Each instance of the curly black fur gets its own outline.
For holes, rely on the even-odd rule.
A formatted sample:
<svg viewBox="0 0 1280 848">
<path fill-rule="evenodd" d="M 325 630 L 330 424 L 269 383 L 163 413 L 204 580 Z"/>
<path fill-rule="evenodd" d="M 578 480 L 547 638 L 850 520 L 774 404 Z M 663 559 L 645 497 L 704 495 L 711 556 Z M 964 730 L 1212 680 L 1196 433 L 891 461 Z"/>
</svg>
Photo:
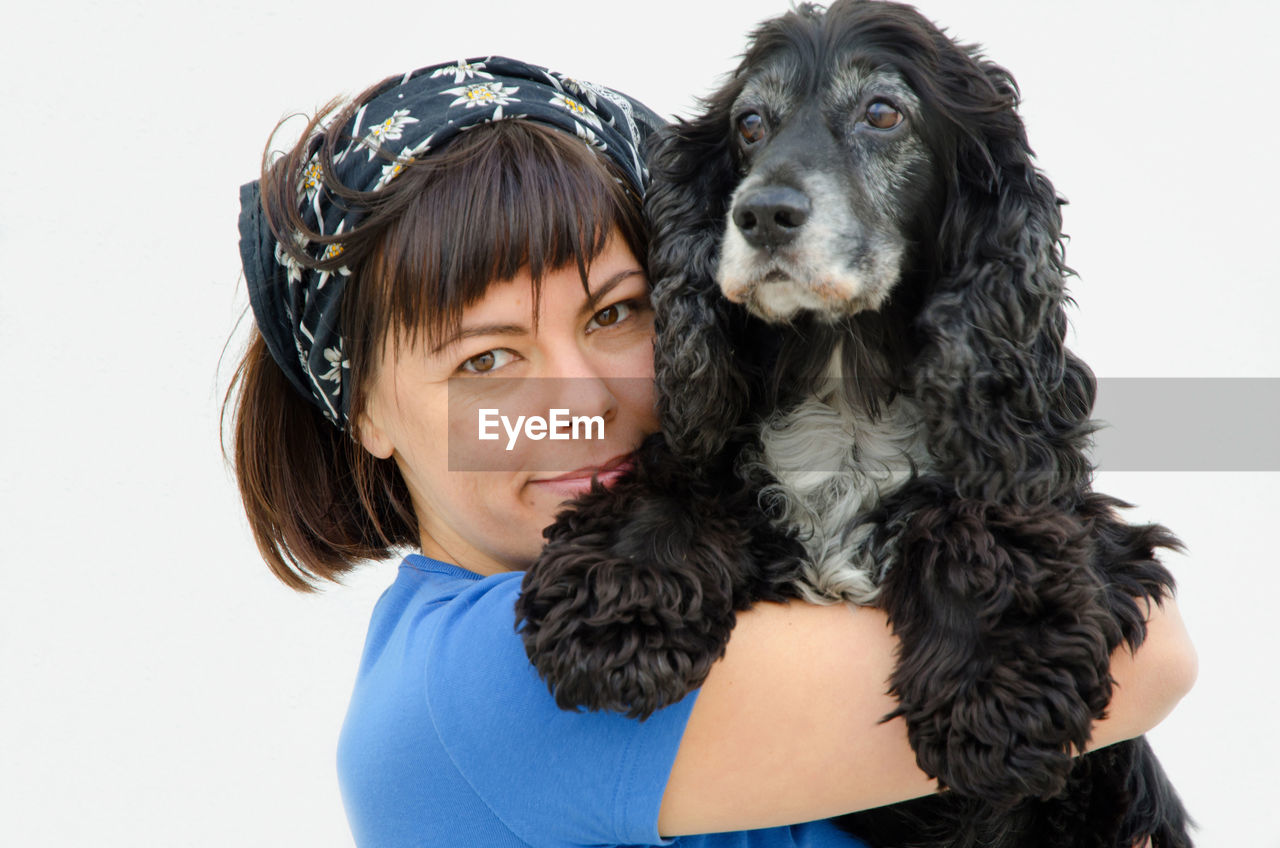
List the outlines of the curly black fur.
<svg viewBox="0 0 1280 848">
<path fill-rule="evenodd" d="M 673 462 L 659 438 L 652 438 L 639 452 L 636 472 L 607 491 L 597 486 L 545 532 L 554 555 L 543 557 L 527 575 L 517 610 L 526 647 L 561 708 L 603 709 L 641 718 L 681 698 L 703 681 L 712 663 L 722 656 L 737 613 L 762 600 L 782 600 L 789 597 L 800 549 L 760 520 L 753 493 L 729 474 L 694 478 Z"/>
<path fill-rule="evenodd" d="M 1141 609 L 1171 594 L 1174 582 L 1154 553 L 1179 544 L 1162 526 L 1128 526 L 1116 512 L 1126 504 L 1090 491 L 1093 374 L 1064 346 L 1066 290 L 1058 196 L 1033 163 L 1010 74 L 945 35 L 907 5 L 839 0 L 827 10 L 807 4 L 760 27 L 735 74 L 695 119 L 672 126 L 652 157 L 650 269 L 657 320 L 656 368 L 663 433 L 643 449 L 635 476 L 611 492 L 596 491 L 558 518 L 542 558 L 528 571 L 517 612 L 528 653 L 562 706 L 614 710 L 641 717 L 689 692 L 722 654 L 737 613 L 759 600 L 814 594 L 814 534 L 791 521 L 784 478 L 760 441 L 781 414 L 815 400 L 871 423 L 893 422 L 928 449 L 899 479 L 844 495 L 832 539 L 854 553 L 846 566 L 869 574 L 903 648 L 891 685 L 921 767 L 954 792 L 849 817 L 846 826 L 884 846 L 1130 845 L 1146 834 L 1159 846 L 1190 846 L 1186 815 L 1144 740 L 1073 759 L 1111 697 L 1108 657 L 1122 642 L 1137 648 L 1145 634 Z M 904 122 L 883 132 L 857 123 L 864 88 L 906 115 Z M 870 448 L 853 435 L 844 453 L 854 476 Z M 840 249 L 819 251 L 815 225 Z M 821 260 L 838 272 L 829 279 L 810 270 Z"/>
</svg>

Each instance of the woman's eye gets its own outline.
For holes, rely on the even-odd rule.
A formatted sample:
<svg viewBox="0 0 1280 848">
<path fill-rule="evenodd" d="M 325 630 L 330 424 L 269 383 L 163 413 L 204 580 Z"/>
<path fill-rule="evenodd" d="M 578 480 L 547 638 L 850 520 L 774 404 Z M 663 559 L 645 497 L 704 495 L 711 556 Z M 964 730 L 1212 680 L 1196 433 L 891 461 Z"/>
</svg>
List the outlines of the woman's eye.
<svg viewBox="0 0 1280 848">
<path fill-rule="evenodd" d="M 631 315 L 632 307 L 628 302 L 614 304 L 599 311 L 593 316 L 588 326 L 588 330 L 613 326 L 623 321 Z"/>
<path fill-rule="evenodd" d="M 877 129 L 892 129 L 902 122 L 903 116 L 891 103 L 881 100 L 871 102 L 866 111 L 866 122 Z"/>
<path fill-rule="evenodd" d="M 478 374 L 488 373 L 499 369 L 513 360 L 514 356 L 511 351 L 503 349 L 494 349 L 479 354 L 468 359 L 460 366 L 460 370 Z"/>
<path fill-rule="evenodd" d="M 738 119 L 737 128 L 744 142 L 749 145 L 755 144 L 764 138 L 766 133 L 764 120 L 758 113 L 746 113 Z"/>
</svg>

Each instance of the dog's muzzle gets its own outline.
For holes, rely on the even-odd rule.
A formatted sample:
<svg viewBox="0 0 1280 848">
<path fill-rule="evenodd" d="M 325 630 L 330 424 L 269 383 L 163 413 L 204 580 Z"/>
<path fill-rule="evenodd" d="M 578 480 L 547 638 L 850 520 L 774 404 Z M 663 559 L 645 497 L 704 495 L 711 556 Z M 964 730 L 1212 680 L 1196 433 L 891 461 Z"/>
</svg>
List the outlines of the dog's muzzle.
<svg viewBox="0 0 1280 848">
<path fill-rule="evenodd" d="M 898 241 L 870 230 L 851 214 L 837 181 L 819 171 L 806 174 L 802 187 L 771 181 L 745 182 L 733 200 L 722 246 L 717 282 L 725 296 L 767 321 L 787 321 L 802 310 L 834 319 L 868 309 L 877 309 L 897 278 L 902 250 Z"/>
</svg>

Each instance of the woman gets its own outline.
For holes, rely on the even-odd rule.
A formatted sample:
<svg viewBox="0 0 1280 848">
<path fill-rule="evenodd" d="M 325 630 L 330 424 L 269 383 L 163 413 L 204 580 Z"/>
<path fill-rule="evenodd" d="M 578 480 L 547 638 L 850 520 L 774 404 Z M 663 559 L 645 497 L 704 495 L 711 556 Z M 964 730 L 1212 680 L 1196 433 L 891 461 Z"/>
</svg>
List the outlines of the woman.
<svg viewBox="0 0 1280 848">
<path fill-rule="evenodd" d="M 509 59 L 493 57 L 428 68 L 385 82 L 310 124 L 301 142 L 243 191 L 242 253 L 258 328 L 235 381 L 235 463 L 248 516 L 264 558 L 282 580 L 300 590 L 397 549 L 413 549 L 375 611 L 340 746 L 339 763 L 347 814 L 360 845 L 653 845 L 683 834 L 680 845 L 858 845 L 820 818 L 931 793 L 936 787 L 916 767 L 901 721 L 878 723 L 894 706 L 884 691 L 896 647 L 882 614 L 872 609 L 765 604 L 741 615 L 726 654 L 699 691 L 645 721 L 560 711 L 524 657 L 511 612 L 521 578 L 557 508 L 597 480 L 606 485 L 627 471 L 629 454 L 654 430 L 651 330 L 639 203 L 646 177 L 640 151 L 658 119 L 622 95 Z M 1096 724 L 1093 742 L 1101 746 L 1142 733 L 1164 716 L 1191 685 L 1194 657 L 1172 603 L 1152 612 L 1149 640 L 1137 657 L 1117 655 L 1112 670 L 1120 684 L 1107 719 Z M 532 384 L 572 398 L 575 412 L 604 421 L 600 439 L 512 444 L 510 455 L 476 438 L 476 413 L 515 403 Z"/>
</svg>

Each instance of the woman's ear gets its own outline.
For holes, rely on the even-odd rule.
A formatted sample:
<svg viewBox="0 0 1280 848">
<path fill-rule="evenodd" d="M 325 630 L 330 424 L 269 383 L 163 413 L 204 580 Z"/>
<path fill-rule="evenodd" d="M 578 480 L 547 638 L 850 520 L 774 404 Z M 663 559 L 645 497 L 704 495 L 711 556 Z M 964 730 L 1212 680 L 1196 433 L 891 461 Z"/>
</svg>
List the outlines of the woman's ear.
<svg viewBox="0 0 1280 848">
<path fill-rule="evenodd" d="M 375 458 L 384 459 L 390 458 L 394 452 L 394 445 L 387 433 L 378 423 L 376 413 L 367 408 L 357 416 L 355 423 L 356 436 L 361 445 Z"/>
</svg>

